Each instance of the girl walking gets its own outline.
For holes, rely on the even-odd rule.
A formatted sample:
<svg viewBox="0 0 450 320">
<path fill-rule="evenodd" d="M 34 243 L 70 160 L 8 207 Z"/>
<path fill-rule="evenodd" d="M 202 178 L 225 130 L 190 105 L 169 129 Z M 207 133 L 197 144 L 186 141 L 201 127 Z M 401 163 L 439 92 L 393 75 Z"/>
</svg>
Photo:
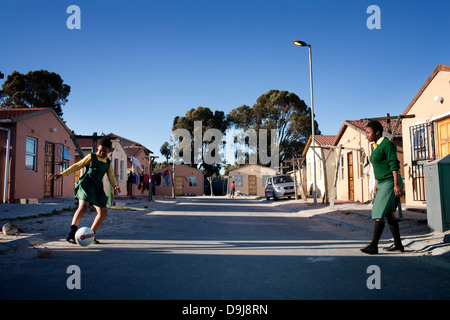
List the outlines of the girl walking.
<svg viewBox="0 0 450 320">
<path fill-rule="evenodd" d="M 401 186 L 403 181 L 399 173 L 400 168 L 400 164 L 397 157 L 397 150 L 395 144 L 382 136 L 383 128 L 380 122 L 376 121 L 372 121 L 367 124 L 366 135 L 369 142 L 374 142 L 375 147 L 370 157 L 370 161 L 378 184 L 375 188 L 375 199 L 372 210 L 372 219 L 375 220 L 374 232 L 372 242 L 360 251 L 369 254 L 378 254 L 378 243 L 384 230 L 385 224 L 384 218 L 387 218 L 390 230 L 394 239 L 394 244 L 384 249 L 388 251 L 399 251 L 403 252 L 404 248 L 401 241 L 398 221 L 395 217 L 394 213 L 399 203 L 402 192 Z"/>
<path fill-rule="evenodd" d="M 71 243 L 75 243 L 75 234 L 82 219 L 90 204 L 94 205 L 97 214 L 91 227 L 95 234 L 107 215 L 107 198 L 104 192 L 102 179 L 106 173 L 111 184 L 116 192 L 120 192 L 111 161 L 107 155 L 111 149 L 112 145 L 111 139 L 105 138 L 99 141 L 99 145 L 96 153 L 90 153 L 80 161 L 74 164 L 59 174 L 50 175 L 56 179 L 69 175 L 85 167 L 88 167 L 86 173 L 76 182 L 74 194 L 75 198 L 79 200 L 79 205 L 73 217 L 69 234 L 66 240 Z M 95 239 L 95 243 L 100 243 Z"/>
</svg>

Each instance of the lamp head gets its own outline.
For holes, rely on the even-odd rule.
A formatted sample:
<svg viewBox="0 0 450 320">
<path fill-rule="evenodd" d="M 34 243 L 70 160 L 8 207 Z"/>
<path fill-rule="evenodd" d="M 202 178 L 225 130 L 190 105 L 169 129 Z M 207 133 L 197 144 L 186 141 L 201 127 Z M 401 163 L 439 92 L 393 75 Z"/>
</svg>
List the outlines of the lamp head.
<svg viewBox="0 0 450 320">
<path fill-rule="evenodd" d="M 298 46 L 309 46 L 308 44 L 302 41 L 298 40 L 294 40 L 293 43 Z"/>
</svg>

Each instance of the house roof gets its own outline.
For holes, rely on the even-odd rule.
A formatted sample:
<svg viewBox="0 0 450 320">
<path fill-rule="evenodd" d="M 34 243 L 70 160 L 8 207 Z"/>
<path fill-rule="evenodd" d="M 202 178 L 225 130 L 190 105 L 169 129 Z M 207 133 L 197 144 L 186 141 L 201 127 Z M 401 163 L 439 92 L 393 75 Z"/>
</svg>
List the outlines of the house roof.
<svg viewBox="0 0 450 320">
<path fill-rule="evenodd" d="M 335 135 L 315 135 L 315 141 L 316 145 L 333 145 L 334 142 L 337 136 Z M 302 156 L 305 157 L 308 149 L 309 149 L 310 146 L 312 141 L 312 136 L 311 134 L 306 145 L 303 151 Z"/>
<path fill-rule="evenodd" d="M 142 146 L 142 144 L 124 137 L 117 135 L 113 133 L 110 133 L 105 135 L 105 136 L 110 138 L 113 139 L 118 139 L 120 140 L 123 147 L 128 146 Z M 153 152 L 151 150 L 144 147 L 147 151 L 149 154 L 153 154 Z"/>
<path fill-rule="evenodd" d="M 2 120 L 6 120 L 9 122 L 16 122 L 29 117 L 30 115 L 32 116 L 43 113 L 48 112 L 52 109 L 50 108 L 7 108 L 3 109 L 0 109 L 0 119 Z"/>
<path fill-rule="evenodd" d="M 348 127 L 352 128 L 358 131 L 359 131 L 365 135 L 365 131 L 367 127 L 367 123 L 365 121 L 359 120 L 345 120 L 333 144 L 334 145 L 336 146 L 347 128 Z M 388 132 L 388 124 L 387 120 L 378 120 L 382 125 L 385 132 Z M 401 122 L 395 131 L 394 135 L 402 135 L 402 127 Z M 393 129 L 394 128 L 396 124 L 396 120 L 390 120 L 391 125 L 391 129 Z"/>
<path fill-rule="evenodd" d="M 431 82 L 440 71 L 444 71 L 449 72 L 450 70 L 450 65 L 444 65 L 440 64 L 442 65 L 438 65 L 432 73 L 428 78 L 424 84 L 406 108 L 402 114 L 406 116 L 412 107 L 423 93 Z"/>
<path fill-rule="evenodd" d="M 83 138 L 77 137 L 77 141 L 80 147 L 83 148 L 92 148 L 93 146 L 93 139 L 89 138 Z"/>
<path fill-rule="evenodd" d="M 53 114 L 70 136 L 74 135 L 72 132 L 58 115 L 53 108 L 6 108 L 4 109 L 0 109 L 0 123 L 14 123 L 25 119 L 44 114 L 49 112 Z"/>
<path fill-rule="evenodd" d="M 130 156 L 136 157 L 143 149 L 145 152 L 146 148 L 145 147 L 140 145 L 141 146 L 124 146 L 123 148 L 128 157 L 132 157 Z"/>
</svg>

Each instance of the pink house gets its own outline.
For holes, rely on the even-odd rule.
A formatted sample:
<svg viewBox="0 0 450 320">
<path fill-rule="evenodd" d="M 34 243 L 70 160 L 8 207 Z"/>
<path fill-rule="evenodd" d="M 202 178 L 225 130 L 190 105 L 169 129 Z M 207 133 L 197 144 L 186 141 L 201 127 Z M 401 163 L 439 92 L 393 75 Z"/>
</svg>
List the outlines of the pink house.
<svg viewBox="0 0 450 320">
<path fill-rule="evenodd" d="M 58 173 L 74 163 L 75 147 L 71 139 L 72 133 L 52 108 L 19 108 L 15 109 L 0 109 L 0 198 L 2 203 L 15 202 L 21 199 L 33 198 L 38 199 L 46 197 L 73 197 L 74 186 L 73 181 L 69 183 L 61 179 L 55 181 L 47 177 L 51 173 Z"/>
<path fill-rule="evenodd" d="M 175 167 L 174 177 L 175 193 L 176 196 L 187 195 L 193 195 L 202 196 L 204 192 L 204 172 L 201 170 L 181 164 L 177 164 Z M 172 166 L 156 171 L 152 177 L 155 183 L 155 195 L 172 196 L 172 178 L 170 177 L 172 170 Z"/>
</svg>

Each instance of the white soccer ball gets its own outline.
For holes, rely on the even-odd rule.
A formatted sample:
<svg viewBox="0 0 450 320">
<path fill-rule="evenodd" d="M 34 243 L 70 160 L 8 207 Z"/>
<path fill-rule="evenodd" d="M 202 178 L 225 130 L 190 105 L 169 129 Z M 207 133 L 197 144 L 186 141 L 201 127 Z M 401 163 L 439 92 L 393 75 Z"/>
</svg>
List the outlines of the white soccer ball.
<svg viewBox="0 0 450 320">
<path fill-rule="evenodd" d="M 83 227 L 79 229 L 78 229 L 75 235 L 75 237 L 76 243 L 80 245 L 81 246 L 87 246 L 93 243 L 95 236 L 95 234 L 93 230 L 87 227 Z"/>
</svg>

